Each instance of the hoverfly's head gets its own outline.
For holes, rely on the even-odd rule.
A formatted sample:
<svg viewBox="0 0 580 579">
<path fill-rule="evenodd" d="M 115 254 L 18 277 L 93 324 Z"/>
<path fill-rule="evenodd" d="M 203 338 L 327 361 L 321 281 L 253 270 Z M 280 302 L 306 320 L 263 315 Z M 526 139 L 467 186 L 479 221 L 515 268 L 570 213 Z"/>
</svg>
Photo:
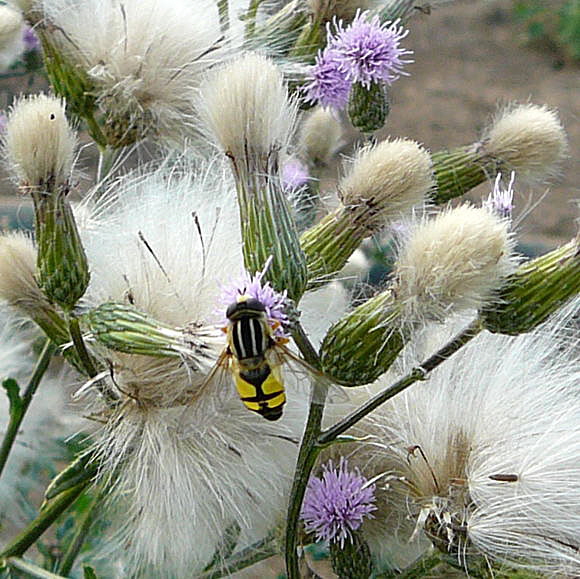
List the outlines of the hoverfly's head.
<svg viewBox="0 0 580 579">
<path fill-rule="evenodd" d="M 244 294 L 237 297 L 236 302 L 230 304 L 226 311 L 226 317 L 231 321 L 237 320 L 243 317 L 246 318 L 256 318 L 263 317 L 266 312 L 266 305 L 257 299 Z"/>
</svg>

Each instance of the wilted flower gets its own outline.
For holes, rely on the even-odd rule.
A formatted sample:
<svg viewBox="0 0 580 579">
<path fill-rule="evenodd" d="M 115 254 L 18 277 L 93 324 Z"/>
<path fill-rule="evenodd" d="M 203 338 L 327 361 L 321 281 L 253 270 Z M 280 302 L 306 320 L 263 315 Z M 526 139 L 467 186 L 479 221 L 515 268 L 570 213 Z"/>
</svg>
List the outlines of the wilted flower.
<svg viewBox="0 0 580 579">
<path fill-rule="evenodd" d="M 305 531 L 315 533 L 317 541 L 326 541 L 338 543 L 342 546 L 352 533 L 360 528 L 365 518 L 373 518 L 372 512 L 376 510 L 375 502 L 375 485 L 370 483 L 361 473 L 358 469 L 350 470 L 346 459 L 342 458 L 337 468 L 331 461 L 323 467 L 322 479 L 311 475 L 306 492 L 302 508 L 301 517 L 305 524 Z"/>
</svg>

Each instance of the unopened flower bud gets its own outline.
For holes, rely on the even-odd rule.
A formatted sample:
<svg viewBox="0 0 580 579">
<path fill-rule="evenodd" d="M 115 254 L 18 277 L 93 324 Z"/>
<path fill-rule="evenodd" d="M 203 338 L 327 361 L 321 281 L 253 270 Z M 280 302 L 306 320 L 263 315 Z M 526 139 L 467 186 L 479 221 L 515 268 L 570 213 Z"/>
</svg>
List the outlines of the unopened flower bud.
<svg viewBox="0 0 580 579">
<path fill-rule="evenodd" d="M 360 150 L 349 174 L 337 185 L 342 204 L 301 236 L 301 242 L 308 261 L 309 282 L 313 284 L 327 278 L 341 269 L 363 240 L 400 217 L 404 213 L 423 201 L 433 186 L 431 160 L 429 154 L 417 143 L 410 140 L 397 139 L 392 141 L 384 141 L 375 146 L 366 147 Z"/>
<path fill-rule="evenodd" d="M 514 243 L 509 230 L 509 222 L 493 214 L 486 209 L 465 205 L 444 212 L 418 226 L 402 248 L 394 269 L 394 291 L 402 310 L 402 318 L 413 325 L 422 320 L 442 321 L 453 311 L 476 308 L 489 301 L 515 266 L 515 259 L 512 253 Z"/>
<path fill-rule="evenodd" d="M 185 328 L 174 328 L 157 320 L 131 306 L 122 303 L 106 302 L 88 312 L 84 319 L 94 339 L 101 344 L 112 350 L 129 354 L 157 357 L 184 358 L 194 362 L 212 355 L 211 336 L 213 330 L 208 332 L 202 327 L 191 325 Z"/>
<path fill-rule="evenodd" d="M 345 386 L 357 386 L 370 383 L 386 372 L 397 358 L 406 342 L 406 334 L 400 322 L 400 309 L 391 290 L 386 290 L 358 307 L 335 323 L 328 331 L 322 343 L 320 351 L 321 365 L 325 373 L 334 381 Z"/>
<path fill-rule="evenodd" d="M 489 174 L 494 174 L 500 171 L 516 171 L 518 175 L 534 180 L 546 179 L 555 175 L 568 150 L 566 135 L 556 113 L 544 106 L 527 105 L 513 105 L 501 111 L 484 133 L 480 141 L 471 145 L 456 148 L 452 150 L 433 153 L 433 160 L 437 183 L 437 190 L 434 196 L 435 203 L 443 203 L 451 199 L 462 195 L 485 180 Z"/>
<path fill-rule="evenodd" d="M 372 133 L 382 128 L 385 123 L 390 110 L 390 105 L 386 86 L 380 83 L 371 83 L 368 87 L 359 82 L 353 84 L 349 97 L 348 109 L 348 113 L 352 126 L 364 133 Z"/>
<path fill-rule="evenodd" d="M 286 290 L 291 299 L 298 300 L 306 288 L 307 274 L 305 257 L 301 248 L 295 223 L 279 179 L 280 153 L 286 150 L 292 133 L 297 110 L 296 103 L 289 99 L 282 74 L 270 59 L 256 54 L 249 54 L 241 59 L 219 69 L 202 89 L 202 106 L 207 123 L 220 147 L 231 160 L 238 193 L 245 265 L 248 271 L 261 271 L 269 257 L 273 258 L 265 276 L 278 291 Z"/>
<path fill-rule="evenodd" d="M 350 538 L 341 546 L 335 542 L 331 542 L 329 547 L 332 569 L 339 579 L 369 579 L 372 575 L 373 567 L 371 553 L 362 533 L 355 531 L 351 533 Z"/>
<path fill-rule="evenodd" d="M 521 265 L 506 281 L 498 295 L 498 300 L 483 309 L 481 315 L 485 328 L 492 332 L 513 335 L 528 332 L 543 322 L 553 313 L 580 291 L 580 247 L 578 237 L 567 244 L 555 250 Z"/>
<path fill-rule="evenodd" d="M 76 137 L 66 118 L 64 102 L 60 99 L 42 94 L 22 98 L 15 103 L 10 113 L 4 137 L 4 147 L 11 170 L 22 187 L 51 191 L 68 183 L 72 168 Z"/>
</svg>

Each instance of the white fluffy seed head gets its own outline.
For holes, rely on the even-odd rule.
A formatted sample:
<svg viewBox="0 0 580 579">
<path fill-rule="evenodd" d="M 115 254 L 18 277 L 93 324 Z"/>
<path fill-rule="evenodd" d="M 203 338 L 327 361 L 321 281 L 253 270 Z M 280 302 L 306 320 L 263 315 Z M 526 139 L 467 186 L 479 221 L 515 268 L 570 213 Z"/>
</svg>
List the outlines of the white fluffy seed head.
<svg viewBox="0 0 580 579">
<path fill-rule="evenodd" d="M 5 151 L 9 167 L 21 186 L 36 188 L 50 188 L 67 184 L 71 174 L 77 137 L 66 119 L 64 102 L 60 99 L 42 94 L 21 97 L 13 106 L 10 112 L 3 141 Z"/>
<path fill-rule="evenodd" d="M 509 231 L 509 222 L 493 215 L 487 209 L 464 205 L 444 212 L 420 223 L 409 234 L 409 238 L 400 251 L 395 268 L 395 288 L 396 300 L 401 304 L 403 320 L 412 324 L 422 320 L 442 320 L 453 311 L 477 308 L 491 299 L 505 277 L 512 272 L 516 264 L 513 252 L 514 241 Z"/>
<path fill-rule="evenodd" d="M 380 550 L 384 534 L 394 534 L 405 544 L 411 536 L 418 540 L 439 521 L 442 541 L 462 564 L 466 554 L 484 555 L 494 562 L 503 562 L 556 576 L 577 576 L 580 570 L 578 529 L 580 525 L 580 465 L 580 406 L 576 391 L 580 374 L 578 359 L 578 335 L 573 326 L 580 310 L 580 298 L 576 298 L 564 311 L 533 332 L 514 337 L 483 333 L 434 371 L 427 382 L 414 385 L 375 412 L 356 434 L 372 434 L 372 442 L 354 454 L 352 463 L 364 466 L 367 477 L 379 474 L 376 519 L 364 527 L 372 548 Z M 468 320 L 456 320 L 446 328 L 431 325 L 421 340 L 414 344 L 400 372 L 405 373 L 451 338 Z M 387 382 L 382 379 L 375 389 L 385 388 Z M 455 530 L 446 527 L 448 522 L 455 524 Z"/>
<path fill-rule="evenodd" d="M 353 218 L 360 219 L 362 225 L 372 230 L 398 218 L 413 207 L 424 202 L 429 192 L 434 186 L 431 158 L 428 152 L 414 141 L 405 139 L 396 139 L 392 141 L 383 141 L 377 145 L 362 148 L 358 153 L 347 176 L 339 182 L 338 188 L 341 201 L 352 214 Z"/>
<path fill-rule="evenodd" d="M 568 151 L 567 137 L 556 111 L 544 106 L 529 104 L 519 105 L 513 104 L 500 111 L 484 135 L 482 143 L 486 152 L 504 162 L 519 173 L 531 179 L 540 180 L 557 175 L 560 166 Z"/>
<path fill-rule="evenodd" d="M 241 530 L 239 546 L 264 537 L 284 516 L 299 438 L 303 429 L 307 403 L 303 385 L 286 372 L 287 403 L 281 420 L 270 422 L 245 408 L 239 398 L 231 376 L 227 371 L 200 394 L 195 390 L 226 345 L 226 336 L 215 325 L 216 336 L 203 367 L 194 370 L 181 361 L 97 351 L 113 364 L 114 377 L 124 403 L 115 410 L 96 406 L 106 423 L 96 437 L 96 449 L 103 462 L 102 477 L 115 473 L 110 499 L 113 509 L 112 524 L 119 549 L 110 557 L 125 561 L 127 577 L 146 569 L 148 575 L 185 577 L 202 570 L 212 558 L 228 530 L 237 524 Z M 88 308 L 108 300 L 131 302 L 138 309 L 176 328 L 193 321 L 207 326 L 218 322 L 219 286 L 237 278 L 243 267 L 240 226 L 234 184 L 224 159 L 196 166 L 164 166 L 152 172 L 121 178 L 94 207 L 88 206 L 76 215 L 93 276 L 83 304 Z M 309 330 L 322 337 L 330 322 L 322 323 L 346 307 L 329 308 L 329 293 L 324 304 L 330 311 L 318 312 L 319 302 L 303 302 Z M 342 303 L 340 290 L 335 298 Z"/>
<path fill-rule="evenodd" d="M 24 50 L 23 33 L 24 22 L 21 13 L 6 5 L 0 5 L 0 71 L 5 71 L 14 63 Z"/>
<path fill-rule="evenodd" d="M 316 107 L 310 113 L 306 115 L 301 125 L 299 140 L 299 145 L 305 157 L 310 163 L 323 165 L 328 163 L 341 144 L 343 131 L 340 123 L 335 117 L 330 109 L 326 109 L 322 107 Z"/>
<path fill-rule="evenodd" d="M 201 88 L 201 96 L 200 105 L 205 122 L 219 148 L 239 162 L 249 156 L 263 164 L 270 156 L 286 150 L 293 133 L 297 110 L 297 104 L 288 97 L 287 89 L 281 72 L 271 59 L 256 53 L 248 53 L 240 58 L 221 67 L 211 74 Z"/>
<path fill-rule="evenodd" d="M 175 0 L 169 3 L 158 0 L 89 0 L 81 2 L 74 0 L 42 0 L 41 6 L 50 40 L 68 63 L 88 77 L 100 108 L 108 120 L 104 128 L 116 133 L 117 139 L 129 138 L 132 131 L 137 131 L 136 139 L 152 134 L 156 138 L 178 142 L 197 134 L 192 119 L 196 116 L 193 106 L 194 92 L 206 70 L 215 63 L 223 52 L 220 41 L 219 20 L 214 2 Z"/>
</svg>

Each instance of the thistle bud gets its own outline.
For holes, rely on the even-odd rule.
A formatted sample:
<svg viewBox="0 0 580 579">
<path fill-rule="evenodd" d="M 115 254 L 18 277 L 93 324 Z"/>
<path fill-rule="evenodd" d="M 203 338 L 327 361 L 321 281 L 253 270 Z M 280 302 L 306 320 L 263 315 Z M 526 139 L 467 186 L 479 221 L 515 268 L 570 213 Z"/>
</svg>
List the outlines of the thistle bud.
<svg viewBox="0 0 580 579">
<path fill-rule="evenodd" d="M 202 89 L 202 107 L 207 123 L 220 147 L 231 160 L 238 193 L 245 265 L 247 270 L 260 272 L 271 255 L 273 259 L 266 276 L 276 290 L 286 289 L 290 298 L 298 300 L 306 288 L 306 261 L 300 245 L 296 226 L 278 176 L 279 170 L 280 152 L 286 150 L 292 133 L 297 110 L 296 103 L 289 99 L 282 74 L 270 60 L 257 54 L 250 54 L 218 70 Z"/>
<path fill-rule="evenodd" d="M 400 309 L 391 290 L 387 290 L 369 300 L 331 326 L 322 343 L 320 351 L 321 365 L 325 373 L 334 381 L 345 386 L 356 386 L 371 383 L 388 370 L 404 347 L 407 337 L 400 323 Z"/>
<path fill-rule="evenodd" d="M 555 250 L 521 265 L 506 281 L 499 293 L 497 302 L 486 307 L 480 314 L 485 328 L 492 332 L 513 335 L 528 332 L 543 322 L 566 302 L 580 291 L 580 250 L 579 239 L 577 238 Z"/>
<path fill-rule="evenodd" d="M 430 156 L 420 145 L 410 140 L 397 139 L 393 141 L 384 141 L 375 146 L 366 147 L 360 150 L 349 174 L 337 185 L 342 204 L 301 236 L 301 243 L 307 258 L 310 285 L 327 278 L 341 269 L 363 240 L 387 225 L 424 200 L 433 185 L 433 181 Z"/>
<path fill-rule="evenodd" d="M 125 353 L 158 357 L 179 357 L 199 352 L 207 347 L 195 338 L 195 329 L 182 330 L 173 328 L 132 307 L 121 303 L 107 302 L 90 311 L 84 319 L 95 340 L 111 350 Z"/>
<path fill-rule="evenodd" d="M 373 567 L 371 553 L 369 548 L 361 532 L 351 532 L 350 540 L 345 541 L 344 545 L 341 546 L 335 542 L 330 542 L 330 554 L 333 571 L 340 579 L 367 579 L 372 576 Z"/>
<path fill-rule="evenodd" d="M 10 113 L 4 137 L 4 147 L 10 168 L 21 187 L 51 191 L 68 184 L 72 168 L 76 137 L 66 118 L 63 100 L 42 94 L 20 98 L 14 105 Z"/>
<path fill-rule="evenodd" d="M 390 110 L 390 105 L 386 86 L 380 83 L 371 83 L 368 87 L 360 83 L 354 83 L 349 96 L 348 109 L 348 113 L 352 126 L 364 133 L 372 133 L 382 128 L 385 123 Z"/>
<path fill-rule="evenodd" d="M 39 284 L 49 300 L 59 305 L 66 311 L 72 310 L 77 302 L 84 294 L 88 285 L 90 277 L 87 259 L 70 205 L 63 192 L 52 195 L 37 195 L 33 196 L 35 208 L 35 228 L 38 247 L 37 271 Z"/>
<path fill-rule="evenodd" d="M 529 179 L 538 180 L 549 178 L 555 175 L 568 150 L 566 135 L 556 113 L 544 106 L 528 105 L 513 105 L 501 111 L 485 131 L 481 140 L 474 144 L 432 154 L 437 184 L 437 191 L 434 197 L 435 202 L 440 204 L 463 194 L 484 181 L 488 175 L 503 171 L 508 173 L 513 170 Z"/>
<path fill-rule="evenodd" d="M 40 289 L 35 278 L 36 252 L 31 239 L 22 233 L 12 233 L 0 236 L 0 299 L 5 301 L 35 322 L 56 345 L 63 345 L 71 340 L 65 322 Z"/>
</svg>

